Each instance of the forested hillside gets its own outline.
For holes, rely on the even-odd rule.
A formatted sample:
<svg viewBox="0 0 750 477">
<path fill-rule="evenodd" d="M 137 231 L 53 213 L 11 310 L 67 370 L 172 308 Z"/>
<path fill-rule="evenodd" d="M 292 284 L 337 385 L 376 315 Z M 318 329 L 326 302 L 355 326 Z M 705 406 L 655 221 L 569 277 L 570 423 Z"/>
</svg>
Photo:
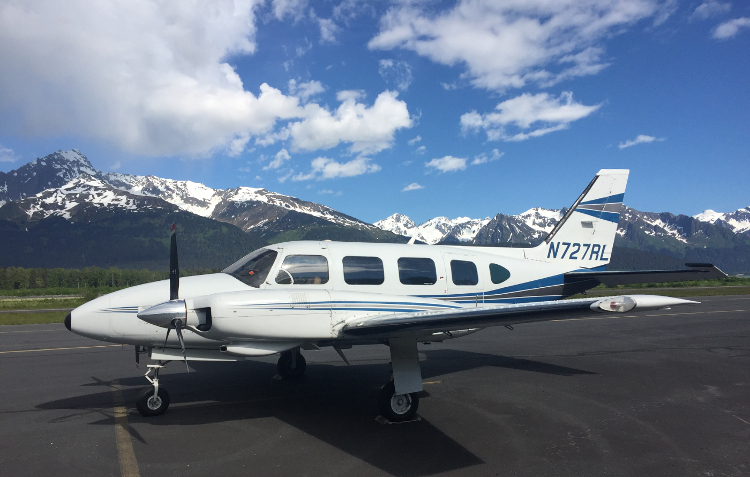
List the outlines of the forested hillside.
<svg viewBox="0 0 750 477">
<path fill-rule="evenodd" d="M 59 217 L 52 217 L 35 222 L 20 223 L 0 220 L 0 267 L 18 266 L 32 268 L 65 268 L 80 269 L 93 266 L 106 268 L 168 270 L 169 258 L 169 229 L 173 221 L 177 223 L 178 245 L 181 269 L 204 268 L 224 268 L 246 254 L 267 243 L 252 233 L 246 233 L 235 226 L 183 212 L 142 211 L 129 213 L 106 213 L 90 217 L 88 222 L 71 222 Z"/>
</svg>

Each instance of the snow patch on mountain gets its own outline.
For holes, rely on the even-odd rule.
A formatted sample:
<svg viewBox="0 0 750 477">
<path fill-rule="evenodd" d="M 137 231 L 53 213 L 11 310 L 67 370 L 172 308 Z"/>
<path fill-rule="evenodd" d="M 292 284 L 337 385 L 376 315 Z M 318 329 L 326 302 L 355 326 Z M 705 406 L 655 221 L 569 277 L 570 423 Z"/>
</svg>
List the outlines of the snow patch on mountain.
<svg viewBox="0 0 750 477">
<path fill-rule="evenodd" d="M 84 173 L 76 177 L 59 188 L 48 189 L 30 197 L 17 202 L 22 211 L 27 215 L 30 220 L 39 220 L 54 216 L 61 217 L 69 220 L 73 219 L 78 209 L 90 208 L 99 209 L 122 209 L 134 211 L 154 208 L 153 198 L 146 200 L 140 197 L 114 188 L 102 180 Z M 161 202 L 165 207 L 167 203 Z"/>
<path fill-rule="evenodd" d="M 698 221 L 730 227 L 735 234 L 750 232 L 750 207 L 742 208 L 730 213 L 721 213 L 708 209 L 701 213 L 692 217 Z"/>
<path fill-rule="evenodd" d="M 468 217 L 460 217 L 452 220 L 446 217 L 437 217 L 418 225 L 406 215 L 396 213 L 385 219 L 374 223 L 375 227 L 400 235 L 410 237 L 416 236 L 418 239 L 430 244 L 435 244 L 450 237 L 462 242 L 469 242 L 473 240 L 479 230 L 489 222 L 490 218 L 480 219 L 472 219 Z"/>
</svg>

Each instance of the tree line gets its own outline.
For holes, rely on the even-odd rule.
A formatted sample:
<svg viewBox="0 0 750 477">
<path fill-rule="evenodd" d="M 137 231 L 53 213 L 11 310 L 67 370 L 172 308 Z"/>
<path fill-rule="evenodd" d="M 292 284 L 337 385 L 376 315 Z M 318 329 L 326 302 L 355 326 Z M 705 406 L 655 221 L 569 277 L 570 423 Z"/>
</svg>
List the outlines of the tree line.
<svg viewBox="0 0 750 477">
<path fill-rule="evenodd" d="M 90 288 L 107 287 L 120 288 L 152 282 L 169 278 L 169 271 L 136 270 L 128 269 L 90 267 L 79 269 L 70 269 L 58 268 L 50 269 L 44 268 L 0 267 L 0 290 L 55 288 Z M 218 272 L 218 269 L 199 268 L 179 271 L 181 276 L 199 275 Z"/>
</svg>

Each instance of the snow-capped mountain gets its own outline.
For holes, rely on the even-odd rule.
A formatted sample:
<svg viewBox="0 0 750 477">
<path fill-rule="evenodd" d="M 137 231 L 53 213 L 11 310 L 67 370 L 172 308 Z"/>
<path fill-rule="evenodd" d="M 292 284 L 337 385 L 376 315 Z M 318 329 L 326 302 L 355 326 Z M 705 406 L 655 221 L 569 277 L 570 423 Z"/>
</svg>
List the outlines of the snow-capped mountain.
<svg viewBox="0 0 750 477">
<path fill-rule="evenodd" d="M 268 191 L 261 188 L 240 187 L 233 189 L 214 189 L 200 183 L 155 177 L 103 172 L 95 170 L 86 157 L 76 149 L 69 151 L 59 151 L 31 162 L 14 171 L 0 174 L 0 207 L 9 200 L 17 201 L 47 190 L 44 201 L 55 195 L 57 190 L 79 176 L 85 175 L 88 181 L 93 178 L 108 186 L 133 196 L 158 198 L 196 215 L 234 224 L 245 231 L 253 230 L 262 233 L 281 219 L 285 218 L 284 228 L 293 228 L 298 225 L 324 224 L 335 224 L 365 230 L 378 230 L 375 227 L 323 205 Z M 34 209 L 33 220 L 44 218 L 47 207 L 40 204 Z M 62 212 L 49 210 L 48 215 L 55 215 Z"/>
<path fill-rule="evenodd" d="M 3 218 L 18 219 L 22 218 L 31 221 L 36 221 L 50 217 L 61 217 L 71 221 L 82 221 L 90 214 L 105 209 L 109 211 L 124 210 L 134 212 L 159 209 L 170 211 L 178 208 L 158 198 L 132 194 L 115 188 L 100 179 L 85 173 L 74 178 L 59 188 L 45 190 L 33 196 L 15 201 L 2 208 L 0 214 Z"/>
<path fill-rule="evenodd" d="M 401 235 L 409 237 L 415 236 L 420 240 L 430 244 L 434 244 L 444 241 L 471 242 L 479 230 L 488 223 L 491 219 L 473 219 L 466 217 L 460 217 L 452 220 L 446 217 L 437 217 L 417 226 L 408 216 L 400 214 L 394 214 L 385 219 L 374 223 L 375 227 Z"/>
<path fill-rule="evenodd" d="M 396 213 L 383 220 L 375 222 L 373 225 L 387 231 L 400 235 L 410 237 L 413 235 L 412 230 L 417 228 L 417 225 L 407 216 Z"/>
<path fill-rule="evenodd" d="M 730 228 L 735 233 L 750 233 L 750 207 L 746 207 L 730 213 L 724 213 L 716 212 L 710 209 L 706 210 L 700 214 L 693 216 L 697 221 L 706 222 Z"/>
<path fill-rule="evenodd" d="M 8 173 L 0 172 L 0 207 L 8 201 L 17 200 L 34 195 L 46 189 L 61 187 L 74 178 L 82 174 L 96 175 L 96 172 L 88 160 L 80 151 L 74 149 L 69 151 L 58 151 L 30 162 Z"/>
<path fill-rule="evenodd" d="M 214 189 L 199 183 L 160 178 L 153 176 L 138 176 L 115 173 L 102 173 L 101 177 L 108 183 L 117 188 L 136 195 L 158 197 L 184 210 L 200 216 L 231 223 L 246 231 L 264 229 L 268 223 L 277 220 L 291 212 L 299 213 L 339 225 L 350 226 L 362 229 L 373 228 L 370 225 L 323 205 L 268 191 L 262 188 L 240 187 L 232 189 Z"/>
<path fill-rule="evenodd" d="M 452 220 L 446 217 L 437 217 L 417 226 L 408 216 L 400 214 L 394 214 L 383 220 L 373 223 L 378 227 L 396 234 L 411 237 L 416 235 L 419 239 L 431 244 L 442 242 L 459 242 L 500 243 L 505 242 L 524 243 L 541 238 L 551 231 L 554 226 L 564 214 L 567 209 L 555 210 L 539 208 L 533 208 L 519 215 L 509 215 L 499 214 L 492 219 L 472 219 L 468 217 L 460 217 Z M 495 233 L 485 230 L 482 236 L 477 241 L 477 235 L 484 229 L 493 229 Z"/>
</svg>

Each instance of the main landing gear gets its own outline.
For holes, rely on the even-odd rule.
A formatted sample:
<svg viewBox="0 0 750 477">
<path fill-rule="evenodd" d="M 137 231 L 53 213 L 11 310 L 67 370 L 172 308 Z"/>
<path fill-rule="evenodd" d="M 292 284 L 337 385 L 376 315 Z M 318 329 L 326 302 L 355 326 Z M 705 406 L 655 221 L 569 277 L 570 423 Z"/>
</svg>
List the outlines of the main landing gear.
<svg viewBox="0 0 750 477">
<path fill-rule="evenodd" d="M 397 394 L 396 395 L 394 381 L 390 381 L 382 387 L 378 399 L 378 406 L 380 414 L 390 422 L 401 422 L 415 420 L 419 403 L 419 397 L 417 393 Z"/>
<path fill-rule="evenodd" d="M 306 363 L 305 359 L 299 350 L 299 347 L 294 349 L 282 352 L 277 364 L 277 369 L 280 376 L 285 379 L 299 379 L 304 375 L 306 368 Z"/>
<path fill-rule="evenodd" d="M 142 391 L 137 400 L 136 406 L 140 414 L 145 417 L 149 417 L 163 414 L 168 408 L 170 401 L 169 395 L 165 388 L 159 386 L 159 377 L 158 379 L 159 370 L 165 366 L 159 364 L 157 365 L 147 365 L 149 369 L 145 376 L 153 386 L 153 389 L 149 388 Z M 149 377 L 150 372 L 154 372 L 154 378 Z"/>
</svg>

